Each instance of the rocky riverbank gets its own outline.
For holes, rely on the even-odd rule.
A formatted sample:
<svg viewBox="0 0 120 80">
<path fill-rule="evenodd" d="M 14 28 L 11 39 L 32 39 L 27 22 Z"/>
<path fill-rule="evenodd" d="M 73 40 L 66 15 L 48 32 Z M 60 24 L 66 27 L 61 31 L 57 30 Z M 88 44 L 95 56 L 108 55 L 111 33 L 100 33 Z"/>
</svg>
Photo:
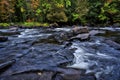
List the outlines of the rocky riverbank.
<svg viewBox="0 0 120 80">
<path fill-rule="evenodd" d="M 120 64 L 120 45 L 119 43 L 120 29 L 108 29 L 104 28 L 94 29 L 90 29 L 87 27 L 67 27 L 63 28 L 50 28 L 28 29 L 1 29 L 0 32 L 0 80 L 31 80 L 118 80 L 120 76 L 120 68 L 119 70 Z"/>
</svg>

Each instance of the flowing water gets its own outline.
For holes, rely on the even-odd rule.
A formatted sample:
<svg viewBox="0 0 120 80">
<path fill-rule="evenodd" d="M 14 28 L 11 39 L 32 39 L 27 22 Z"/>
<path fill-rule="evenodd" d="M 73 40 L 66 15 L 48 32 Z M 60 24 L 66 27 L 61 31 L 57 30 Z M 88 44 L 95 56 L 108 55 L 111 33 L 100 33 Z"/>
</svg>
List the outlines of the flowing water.
<svg viewBox="0 0 120 80">
<path fill-rule="evenodd" d="M 21 59 L 26 60 L 23 62 L 19 60 L 18 59 L 18 64 L 16 63 L 11 69 L 18 67 L 17 70 L 20 67 L 27 65 L 42 64 L 46 64 L 49 66 L 55 66 L 64 62 L 68 60 L 69 61 L 71 61 L 64 66 L 67 68 L 72 68 L 81 70 L 85 70 L 85 75 L 92 74 L 96 77 L 97 80 L 120 80 L 120 47 L 115 48 L 117 47 L 115 45 L 108 41 L 113 41 L 118 45 L 120 45 L 120 28 L 103 28 L 95 29 L 93 30 L 105 31 L 105 33 L 99 34 L 95 36 L 91 36 L 90 39 L 91 40 L 83 41 L 77 40 L 67 41 L 63 41 L 62 38 L 59 37 L 60 33 L 67 32 L 68 32 L 72 29 L 70 28 L 55 28 L 53 29 L 49 28 L 41 29 L 24 29 L 20 30 L 20 34 L 18 34 L 9 36 L 8 35 L 9 41 L 0 43 L 0 56 L 1 64 L 3 60 L 4 62 L 4 58 L 9 60 L 17 57 L 18 58 L 22 56 L 24 57 Z M 29 54 L 28 55 L 27 51 L 30 50 Z M 27 60 L 26 58 L 31 58 Z M 4 30 L 0 30 L 1 31 L 6 31 Z M 24 53 L 25 55 L 25 56 L 23 55 Z"/>
</svg>

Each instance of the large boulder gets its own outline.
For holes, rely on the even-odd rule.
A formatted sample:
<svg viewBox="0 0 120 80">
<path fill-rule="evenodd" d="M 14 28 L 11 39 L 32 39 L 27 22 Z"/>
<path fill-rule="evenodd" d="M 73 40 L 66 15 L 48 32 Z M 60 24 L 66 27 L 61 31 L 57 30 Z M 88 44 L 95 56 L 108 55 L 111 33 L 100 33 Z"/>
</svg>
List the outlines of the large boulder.
<svg viewBox="0 0 120 80">
<path fill-rule="evenodd" d="M 76 27 L 72 28 L 69 32 L 64 32 L 60 34 L 60 37 L 64 40 L 71 40 L 75 39 L 84 40 L 88 40 L 90 35 L 89 36 L 89 31 L 87 27 Z"/>
<path fill-rule="evenodd" d="M 4 42 L 8 40 L 8 37 L 0 36 L 0 42 Z"/>
<path fill-rule="evenodd" d="M 87 27 L 74 27 L 72 30 L 73 34 L 75 35 L 83 33 L 88 33 L 89 31 Z"/>
</svg>

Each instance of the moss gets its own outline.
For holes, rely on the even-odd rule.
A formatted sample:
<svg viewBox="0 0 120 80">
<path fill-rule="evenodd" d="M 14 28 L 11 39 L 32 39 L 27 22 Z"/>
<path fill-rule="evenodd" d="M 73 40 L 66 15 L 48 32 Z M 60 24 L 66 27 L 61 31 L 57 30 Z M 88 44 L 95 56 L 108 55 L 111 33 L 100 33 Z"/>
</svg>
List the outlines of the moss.
<svg viewBox="0 0 120 80">
<path fill-rule="evenodd" d="M 9 27 L 11 25 L 8 23 L 0 23 L 0 27 Z"/>
<path fill-rule="evenodd" d="M 44 23 L 34 22 L 25 22 L 23 23 L 18 24 L 20 23 L 17 24 L 20 26 L 29 27 L 33 27 L 37 26 L 37 27 L 41 26 L 46 27 L 50 25 L 48 23 Z"/>
<path fill-rule="evenodd" d="M 11 26 L 16 26 L 29 27 L 40 27 L 40 26 L 44 27 L 48 27 L 49 25 L 49 23 L 45 23 L 33 22 L 20 22 L 18 23 L 0 23 L 0 28 L 7 28 Z"/>
</svg>

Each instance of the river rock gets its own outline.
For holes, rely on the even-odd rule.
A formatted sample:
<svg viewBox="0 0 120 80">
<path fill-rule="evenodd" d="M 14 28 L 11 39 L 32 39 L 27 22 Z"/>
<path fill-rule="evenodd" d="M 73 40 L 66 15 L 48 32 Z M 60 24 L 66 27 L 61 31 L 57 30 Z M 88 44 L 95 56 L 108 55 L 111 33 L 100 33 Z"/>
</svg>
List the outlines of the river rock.
<svg viewBox="0 0 120 80">
<path fill-rule="evenodd" d="M 8 40 L 8 37 L 0 36 L 0 42 L 4 42 Z"/>
<path fill-rule="evenodd" d="M 79 80 L 96 80 L 95 76 L 91 76 L 86 75 L 82 76 L 81 76 Z"/>
<path fill-rule="evenodd" d="M 53 77 L 54 73 L 49 71 L 50 72 L 46 71 L 38 71 L 34 72 L 25 73 L 14 75 L 3 77 L 0 78 L 0 80 L 52 80 L 52 75 Z"/>
<path fill-rule="evenodd" d="M 80 70 L 70 69 L 65 69 L 61 70 L 63 72 L 61 73 L 56 75 L 55 79 L 53 80 L 79 80 L 81 76 L 81 71 Z"/>
<path fill-rule="evenodd" d="M 81 40 L 85 40 L 89 39 L 89 35 L 90 37 L 89 33 L 85 33 L 83 34 L 79 34 L 76 36 L 70 38 L 70 40 L 77 39 Z"/>
<path fill-rule="evenodd" d="M 116 27 L 120 27 L 120 23 L 114 23 L 113 26 Z"/>
<path fill-rule="evenodd" d="M 105 40 L 105 44 L 106 43 L 110 46 L 116 49 L 120 50 L 120 44 L 117 43 L 111 40 Z"/>
<path fill-rule="evenodd" d="M 0 31 L 0 35 L 4 35 L 7 36 L 19 34 L 21 33 L 18 31 L 4 31 L 6 32 Z"/>
<path fill-rule="evenodd" d="M 92 30 L 89 32 L 90 36 L 93 36 L 101 34 L 105 34 L 105 31 L 93 30 Z"/>
<path fill-rule="evenodd" d="M 8 29 L 11 31 L 18 31 L 19 28 L 15 26 L 16 27 L 13 26 Z"/>
<path fill-rule="evenodd" d="M 10 60 L 12 61 L 8 61 L 0 64 L 0 70 L 8 66 L 12 65 L 15 61 L 16 60 Z"/>
<path fill-rule="evenodd" d="M 76 35 L 79 34 L 84 33 L 88 33 L 89 31 L 87 27 L 75 27 L 71 30 L 74 32 L 72 33 Z"/>
</svg>

